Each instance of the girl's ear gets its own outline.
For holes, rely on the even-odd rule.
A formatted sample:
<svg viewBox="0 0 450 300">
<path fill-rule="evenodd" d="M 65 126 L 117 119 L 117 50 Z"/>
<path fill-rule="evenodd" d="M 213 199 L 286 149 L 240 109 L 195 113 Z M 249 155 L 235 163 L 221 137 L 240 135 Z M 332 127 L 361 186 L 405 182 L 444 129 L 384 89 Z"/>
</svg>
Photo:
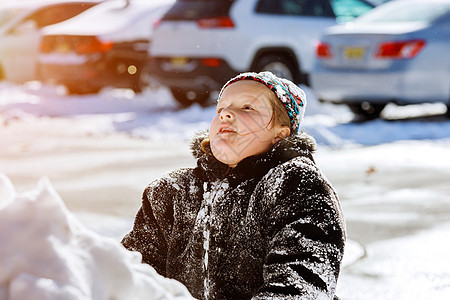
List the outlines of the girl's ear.
<svg viewBox="0 0 450 300">
<path fill-rule="evenodd" d="M 274 144 L 280 140 L 285 138 L 289 136 L 290 134 L 290 128 L 287 126 L 282 126 L 278 129 L 278 133 L 273 140 L 273 144 Z"/>
</svg>

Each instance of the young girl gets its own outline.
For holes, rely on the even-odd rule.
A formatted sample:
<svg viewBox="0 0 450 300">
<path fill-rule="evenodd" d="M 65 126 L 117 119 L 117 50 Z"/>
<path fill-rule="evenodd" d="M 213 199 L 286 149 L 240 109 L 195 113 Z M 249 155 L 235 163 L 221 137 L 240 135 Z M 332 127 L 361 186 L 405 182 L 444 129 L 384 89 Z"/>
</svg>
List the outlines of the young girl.
<svg viewBox="0 0 450 300">
<path fill-rule="evenodd" d="M 298 131 L 305 111 L 306 99 L 304 92 L 293 83 L 267 72 L 241 74 L 225 84 L 219 95 L 216 114 L 211 123 L 209 131 L 196 136 L 192 145 L 193 153 L 197 159 L 197 167 L 177 170 L 150 184 L 144 191 L 142 205 L 136 217 L 133 230 L 121 241 L 126 248 L 142 252 L 144 262 L 153 266 L 160 274 L 184 283 L 193 296 L 199 299 L 333 299 L 343 254 L 345 239 L 345 226 L 338 197 L 332 186 L 315 165 L 312 155 L 316 142 L 304 133 Z"/>
</svg>

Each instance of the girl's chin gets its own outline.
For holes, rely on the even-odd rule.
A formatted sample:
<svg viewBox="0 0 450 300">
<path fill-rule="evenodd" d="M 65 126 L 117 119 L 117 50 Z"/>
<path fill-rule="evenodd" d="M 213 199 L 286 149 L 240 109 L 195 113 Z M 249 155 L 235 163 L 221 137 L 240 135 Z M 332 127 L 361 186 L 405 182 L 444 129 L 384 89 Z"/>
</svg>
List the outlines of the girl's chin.
<svg viewBox="0 0 450 300">
<path fill-rule="evenodd" d="M 230 166 L 235 166 L 238 162 L 242 160 L 239 156 L 237 151 L 232 148 L 229 143 L 225 143 L 224 141 L 217 141 L 216 143 L 212 144 L 211 145 L 212 154 L 213 154 L 215 158 L 219 160 L 221 162 Z"/>
<path fill-rule="evenodd" d="M 232 168 L 234 168 L 239 162 L 240 161 L 230 160 L 228 158 L 222 159 L 216 157 L 219 161 L 226 165 L 227 165 Z"/>
</svg>

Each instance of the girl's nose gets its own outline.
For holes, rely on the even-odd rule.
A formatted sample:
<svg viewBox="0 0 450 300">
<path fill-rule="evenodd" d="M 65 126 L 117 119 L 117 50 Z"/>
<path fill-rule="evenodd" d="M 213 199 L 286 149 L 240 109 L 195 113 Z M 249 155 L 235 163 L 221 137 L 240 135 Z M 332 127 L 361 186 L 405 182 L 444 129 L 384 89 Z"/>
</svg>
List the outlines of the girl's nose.
<svg viewBox="0 0 450 300">
<path fill-rule="evenodd" d="M 233 113 L 229 108 L 226 108 L 222 110 L 220 114 L 220 118 L 221 120 L 228 119 L 230 120 L 234 118 L 234 114 Z"/>
</svg>

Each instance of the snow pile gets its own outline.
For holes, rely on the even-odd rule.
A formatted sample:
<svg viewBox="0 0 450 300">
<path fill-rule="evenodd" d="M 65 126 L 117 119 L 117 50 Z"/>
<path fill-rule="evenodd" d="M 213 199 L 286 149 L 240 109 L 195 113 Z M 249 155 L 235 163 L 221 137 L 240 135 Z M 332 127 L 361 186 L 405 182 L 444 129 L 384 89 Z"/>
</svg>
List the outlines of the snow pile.
<svg viewBox="0 0 450 300">
<path fill-rule="evenodd" d="M 7 177 L 0 173 L 0 300 L 19 300 L 62 299 L 66 300 L 103 299 L 192 299 L 186 288 L 179 282 L 159 276 L 154 269 L 142 263 L 140 253 L 127 251 L 115 240 L 101 236 L 86 228 L 70 213 L 47 179 L 40 180 L 38 190 L 18 195 Z"/>
</svg>

